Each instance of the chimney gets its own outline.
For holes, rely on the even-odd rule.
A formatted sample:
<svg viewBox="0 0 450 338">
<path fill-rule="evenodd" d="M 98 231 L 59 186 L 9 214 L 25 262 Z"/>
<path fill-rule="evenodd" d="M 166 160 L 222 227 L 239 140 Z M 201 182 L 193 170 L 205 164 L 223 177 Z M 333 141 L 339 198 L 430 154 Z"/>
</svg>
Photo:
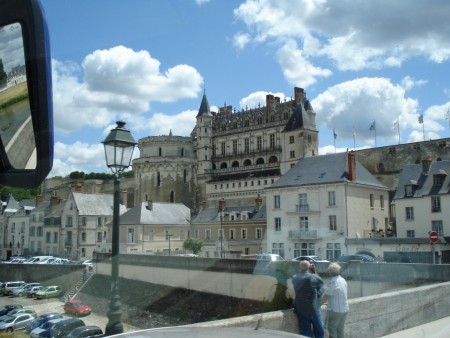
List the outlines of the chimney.
<svg viewBox="0 0 450 338">
<path fill-rule="evenodd" d="M 273 109 L 274 97 L 272 94 L 267 94 L 266 97 L 266 107 L 267 111 L 271 111 Z"/>
<path fill-rule="evenodd" d="M 75 188 L 75 192 L 82 192 L 82 186 L 81 182 L 77 182 Z"/>
<path fill-rule="evenodd" d="M 52 195 L 50 199 L 50 206 L 52 210 L 53 210 L 56 205 L 58 205 L 58 204 L 60 201 L 59 197 L 56 195 Z"/>
<path fill-rule="evenodd" d="M 127 190 L 123 189 L 125 190 L 122 190 L 121 195 L 121 202 L 125 207 L 129 206 L 127 204 Z"/>
<path fill-rule="evenodd" d="M 145 207 L 149 210 L 152 210 L 153 206 L 153 202 L 152 200 L 148 200 L 147 203 L 147 207 Z"/>
<path fill-rule="evenodd" d="M 302 100 L 303 102 L 304 94 L 304 90 L 303 88 L 295 87 L 294 90 L 294 94 L 295 102 L 294 100 L 295 105 L 298 105 Z"/>
<path fill-rule="evenodd" d="M 257 212 L 261 207 L 262 205 L 262 199 L 258 193 L 257 199 L 256 197 L 255 202 L 255 208 Z"/>
<path fill-rule="evenodd" d="M 36 196 L 36 206 L 39 206 L 44 200 L 44 199 L 43 195 L 40 194 Z"/>
<path fill-rule="evenodd" d="M 348 154 L 348 177 L 350 181 L 355 181 L 356 179 L 356 161 L 355 156 L 353 151 L 350 151 Z"/>
<path fill-rule="evenodd" d="M 431 162 L 432 162 L 430 156 L 428 156 L 423 159 L 422 160 L 422 170 L 424 174 L 427 174 L 430 168 Z"/>
</svg>

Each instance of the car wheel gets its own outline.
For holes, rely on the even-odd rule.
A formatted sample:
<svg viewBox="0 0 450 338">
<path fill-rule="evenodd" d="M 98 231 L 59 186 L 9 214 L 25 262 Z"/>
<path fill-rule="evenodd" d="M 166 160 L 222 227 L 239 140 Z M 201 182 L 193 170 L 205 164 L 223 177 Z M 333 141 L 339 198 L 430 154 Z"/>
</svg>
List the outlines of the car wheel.
<svg viewBox="0 0 450 338">
<path fill-rule="evenodd" d="M 6 329 L 6 332 L 13 332 L 13 328 L 11 327 L 10 327 Z"/>
</svg>

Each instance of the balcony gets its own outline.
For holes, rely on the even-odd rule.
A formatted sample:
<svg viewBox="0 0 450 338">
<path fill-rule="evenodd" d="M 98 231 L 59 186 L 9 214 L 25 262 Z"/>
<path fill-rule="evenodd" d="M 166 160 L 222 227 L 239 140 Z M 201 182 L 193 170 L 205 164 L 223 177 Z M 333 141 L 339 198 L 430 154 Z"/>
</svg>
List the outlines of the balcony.
<svg viewBox="0 0 450 338">
<path fill-rule="evenodd" d="M 289 233 L 288 238 L 291 239 L 318 239 L 317 230 L 290 230 Z"/>
</svg>

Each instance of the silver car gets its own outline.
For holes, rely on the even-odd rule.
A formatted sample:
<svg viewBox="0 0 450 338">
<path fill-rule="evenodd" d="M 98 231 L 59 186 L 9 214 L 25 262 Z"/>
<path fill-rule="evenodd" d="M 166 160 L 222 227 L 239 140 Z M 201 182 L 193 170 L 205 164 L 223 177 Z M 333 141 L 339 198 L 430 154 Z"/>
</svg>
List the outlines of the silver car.
<svg viewBox="0 0 450 338">
<path fill-rule="evenodd" d="M 9 315 L 1 322 L 0 323 L 0 332 L 12 332 L 16 330 L 25 330 L 27 325 L 36 318 L 30 314 L 26 313 L 16 313 L 16 314 L 9 316 Z"/>
</svg>

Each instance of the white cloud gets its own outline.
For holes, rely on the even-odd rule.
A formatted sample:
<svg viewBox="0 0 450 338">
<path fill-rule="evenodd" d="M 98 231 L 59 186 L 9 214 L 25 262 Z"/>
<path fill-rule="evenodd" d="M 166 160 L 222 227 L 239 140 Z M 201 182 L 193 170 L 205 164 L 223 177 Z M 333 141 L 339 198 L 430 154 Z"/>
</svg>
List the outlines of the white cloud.
<svg viewBox="0 0 450 338">
<path fill-rule="evenodd" d="M 123 46 L 119 46 L 106 50 L 98 50 L 87 56 L 80 67 L 72 62 L 65 62 L 53 61 L 53 75 L 55 130 L 64 133 L 72 132 L 80 129 L 84 126 L 103 127 L 115 121 L 120 114 L 140 114 L 149 110 L 151 101 L 172 102 L 184 98 L 196 98 L 202 89 L 203 79 L 196 69 L 187 65 L 177 65 L 161 73 L 159 69 L 161 62 L 152 58 L 147 51 L 140 51 L 136 52 Z M 80 81 L 80 78 L 84 78 L 84 82 Z"/>
<path fill-rule="evenodd" d="M 316 65 L 319 61 L 328 60 L 340 70 L 359 70 L 369 68 L 399 67 L 404 61 L 413 57 L 423 57 L 435 63 L 442 63 L 450 58 L 450 38 L 447 13 L 450 13 L 450 2 L 443 0 L 435 0 L 432 7 L 423 0 L 399 1 L 362 1 L 344 0 L 340 1 L 320 0 L 293 0 L 289 1 L 269 0 L 247 0 L 234 11 L 235 17 L 245 23 L 248 29 L 248 36 L 255 42 L 276 44 L 279 56 L 281 48 L 286 48 L 286 41 L 295 40 L 299 46 L 296 59 L 303 63 L 307 60 L 307 64 L 299 67 L 306 69 L 322 69 Z M 292 75 L 293 62 L 280 62 L 286 78 L 291 84 L 296 76 Z M 320 72 L 311 74 L 305 81 L 309 84 L 314 83 L 316 76 L 325 76 Z M 283 59 L 287 59 L 286 54 Z"/>
<path fill-rule="evenodd" d="M 199 6 L 203 5 L 211 1 L 209 0 L 195 0 L 195 3 Z"/>
<path fill-rule="evenodd" d="M 250 35 L 245 33 L 237 33 L 233 38 L 233 45 L 238 49 L 243 49 L 248 44 L 251 39 Z"/>
<path fill-rule="evenodd" d="M 415 80 L 409 76 L 407 76 L 401 80 L 401 86 L 407 91 L 415 87 L 424 85 L 428 82 L 425 80 Z"/>
<path fill-rule="evenodd" d="M 344 82 L 329 88 L 311 101 L 312 105 L 317 114 L 317 121 L 319 126 L 331 129 L 335 128 L 336 132 L 341 139 L 353 139 L 354 130 L 359 144 L 363 142 L 369 144 L 374 144 L 374 133 L 369 130 L 371 123 L 376 120 L 376 137 L 391 141 L 396 139 L 396 132 L 393 128 L 394 121 L 400 117 L 400 128 L 419 127 L 417 123 L 417 101 L 410 98 L 405 97 L 405 91 L 401 86 L 393 84 L 386 78 L 361 78 L 352 81 Z"/>
</svg>

